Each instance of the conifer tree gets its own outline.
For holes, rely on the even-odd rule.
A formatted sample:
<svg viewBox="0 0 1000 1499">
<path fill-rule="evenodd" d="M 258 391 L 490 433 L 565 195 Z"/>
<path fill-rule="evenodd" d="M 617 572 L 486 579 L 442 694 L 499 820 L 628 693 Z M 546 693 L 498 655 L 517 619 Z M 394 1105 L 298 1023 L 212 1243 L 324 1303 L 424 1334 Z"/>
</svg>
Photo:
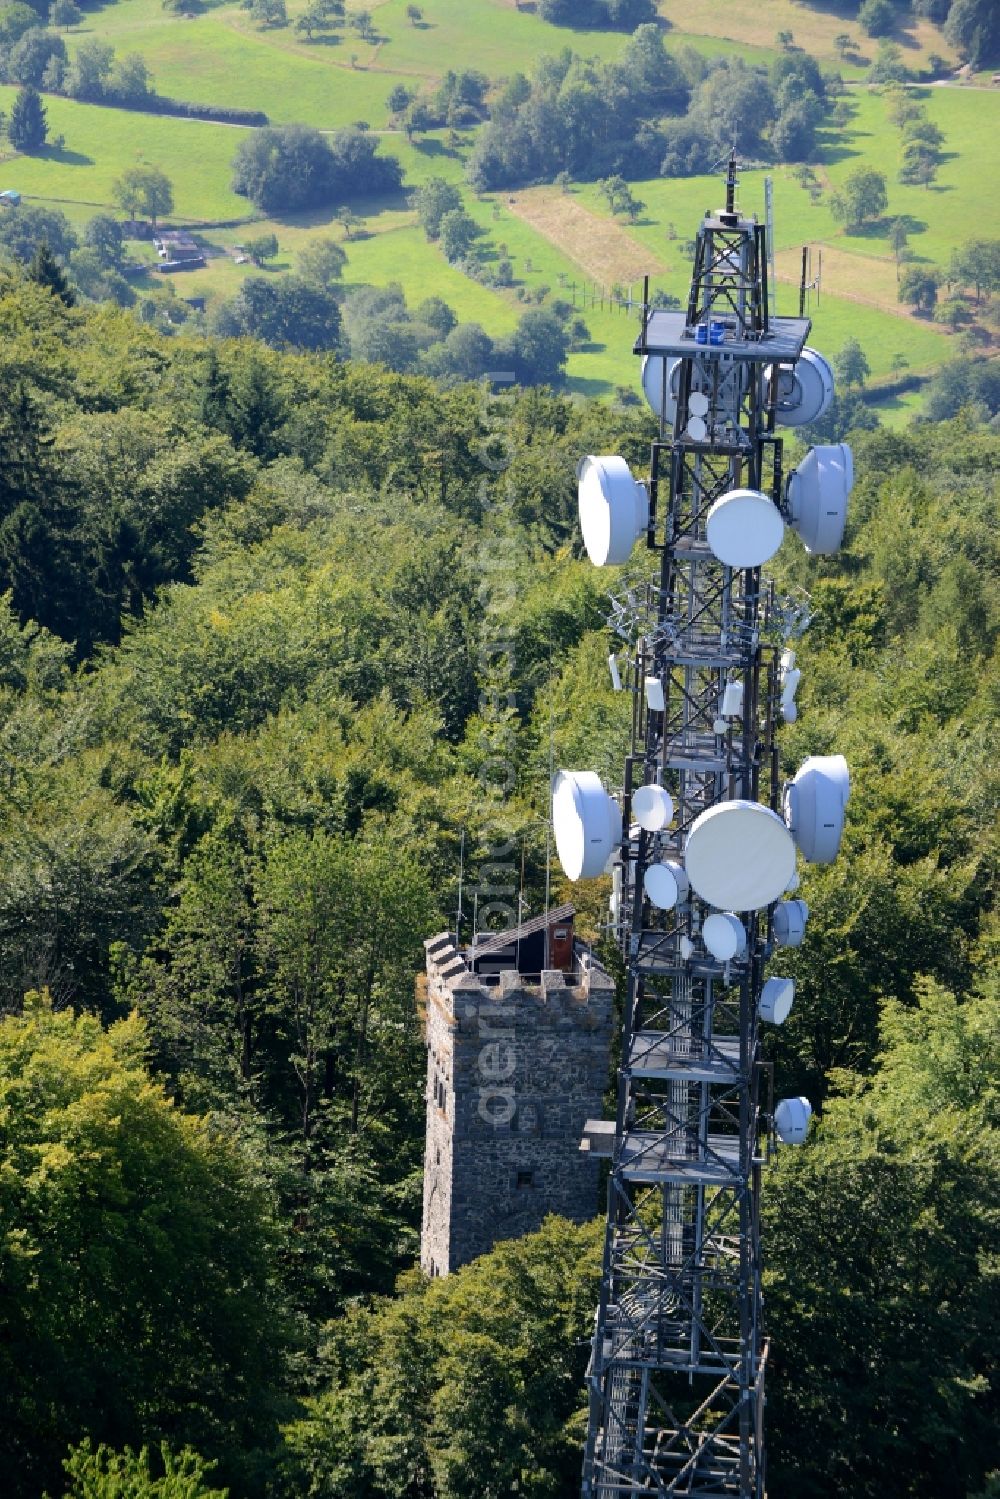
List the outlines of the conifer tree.
<svg viewBox="0 0 1000 1499">
<path fill-rule="evenodd" d="M 47 243 L 43 241 L 38 247 L 26 273 L 29 279 L 47 288 L 67 306 L 74 306 L 75 297 L 64 272 L 53 255 Z"/>
<path fill-rule="evenodd" d="M 47 120 L 44 106 L 36 89 L 29 86 L 20 88 L 12 107 L 8 127 L 8 135 L 12 146 L 19 151 L 29 152 L 37 150 L 45 143 L 47 135 Z"/>
</svg>

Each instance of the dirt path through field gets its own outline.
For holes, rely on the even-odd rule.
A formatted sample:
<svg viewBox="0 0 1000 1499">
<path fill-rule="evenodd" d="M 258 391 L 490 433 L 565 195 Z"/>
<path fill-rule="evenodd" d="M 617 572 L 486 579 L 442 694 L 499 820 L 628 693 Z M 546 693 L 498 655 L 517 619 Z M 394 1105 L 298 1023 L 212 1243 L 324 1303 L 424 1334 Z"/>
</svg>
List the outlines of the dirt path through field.
<svg viewBox="0 0 1000 1499">
<path fill-rule="evenodd" d="M 506 201 L 509 210 L 543 235 L 596 282 L 608 286 L 614 283 L 633 283 L 646 274 L 661 273 L 667 269 L 663 262 L 612 219 L 596 215 L 584 207 L 572 196 L 550 188 L 536 188 L 513 192 Z"/>
</svg>

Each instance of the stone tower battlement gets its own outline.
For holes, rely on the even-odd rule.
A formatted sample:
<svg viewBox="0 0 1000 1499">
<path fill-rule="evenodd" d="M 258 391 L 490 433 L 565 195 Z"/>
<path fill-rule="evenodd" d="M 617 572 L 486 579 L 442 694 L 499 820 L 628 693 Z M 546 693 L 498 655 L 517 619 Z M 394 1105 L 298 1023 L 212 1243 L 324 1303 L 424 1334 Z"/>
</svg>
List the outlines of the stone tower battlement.
<svg viewBox="0 0 1000 1499">
<path fill-rule="evenodd" d="M 572 938 L 572 908 L 550 913 L 548 929 L 539 921 L 463 950 L 445 933 L 427 941 L 426 1043 L 428 1052 L 426 1141 L 421 1263 L 427 1275 L 444 1275 L 489 1250 L 497 1241 L 536 1230 L 549 1212 L 582 1222 L 598 1213 L 598 1161 L 579 1150 L 587 1117 L 598 1115 L 608 1078 L 614 983 L 584 944 Z M 545 957 L 564 966 L 527 972 Z"/>
</svg>

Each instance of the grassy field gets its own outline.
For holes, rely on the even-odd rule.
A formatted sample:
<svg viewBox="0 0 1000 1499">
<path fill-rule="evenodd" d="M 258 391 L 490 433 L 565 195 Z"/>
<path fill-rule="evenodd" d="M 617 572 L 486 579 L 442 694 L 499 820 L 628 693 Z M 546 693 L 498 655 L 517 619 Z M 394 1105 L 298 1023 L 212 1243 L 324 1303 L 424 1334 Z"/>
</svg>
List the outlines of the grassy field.
<svg viewBox="0 0 1000 1499">
<path fill-rule="evenodd" d="M 138 162 L 160 166 L 174 184 L 177 221 L 232 218 L 253 213 L 252 205 L 229 190 L 230 166 L 237 143 L 245 130 L 106 108 L 48 96 L 46 102 L 50 136 L 65 135 L 65 149 L 46 148 L 40 153 L 5 160 L 0 166 L 5 186 L 15 187 L 28 197 L 56 205 L 75 223 L 113 205 L 112 184 L 124 169 Z M 17 89 L 0 86 L 0 108 L 9 113 Z"/>
<path fill-rule="evenodd" d="M 158 92 L 201 103 L 264 109 L 275 122 L 297 120 L 329 130 L 361 119 L 382 132 L 382 149 L 399 157 L 409 188 L 438 175 L 462 185 L 468 209 L 484 231 L 484 256 L 510 258 L 517 285 L 503 291 L 483 287 L 446 263 L 438 247 L 426 241 L 406 200 L 360 204 L 365 234 L 347 243 L 347 284 L 400 282 L 412 305 L 432 290 L 496 337 L 510 330 L 523 310 L 548 294 L 582 304 L 592 342 L 569 361 L 572 388 L 598 394 L 636 380 L 632 318 L 599 302 L 603 287 L 638 284 L 644 272 L 679 297 L 687 291 L 690 258 L 684 248 L 705 210 L 720 198 L 720 182 L 707 178 L 643 180 L 634 187 L 646 207 L 634 226 L 613 218 L 595 184 L 576 184 L 570 193 L 542 187 L 477 199 L 463 187 L 470 136 L 456 149 L 440 131 L 411 142 L 386 127 L 388 93 L 396 83 L 432 88 L 447 67 L 475 67 L 494 79 L 532 68 L 539 54 L 566 48 L 604 59 L 621 53 L 623 34 L 551 27 L 510 0 L 425 0 L 421 24 L 407 21 L 405 0 L 369 3 L 379 40 L 367 44 L 350 25 L 310 46 L 292 27 L 262 29 L 234 4 L 217 4 L 193 19 L 167 13 L 159 0 L 120 0 L 86 16 L 86 24 L 66 37 L 70 48 L 92 34 L 147 58 Z M 953 337 L 897 305 L 895 269 L 887 239 L 889 217 L 906 217 L 913 258 L 942 266 L 963 236 L 1000 234 L 1000 201 L 984 188 L 984 145 L 1000 130 L 1000 93 L 948 87 L 921 89 L 921 100 L 945 134 L 945 160 L 930 190 L 896 183 L 898 135 L 887 119 L 884 98 L 862 86 L 849 88 L 852 118 L 844 131 L 824 133 L 815 167 L 821 191 L 813 198 L 786 167 L 774 169 L 779 310 L 795 311 L 800 245 L 811 244 L 815 271 L 823 248 L 822 294 L 811 299 L 815 341 L 834 351 L 851 335 L 862 340 L 876 376 L 903 359 L 915 370 L 931 369 L 952 353 Z M 174 282 L 179 292 L 215 301 L 233 294 L 250 268 L 237 266 L 230 251 L 247 230 L 218 224 L 257 218 L 250 203 L 232 193 L 228 178 L 240 128 L 98 108 L 49 97 L 50 135 L 64 134 L 66 147 L 5 161 L 1 186 L 17 187 L 30 199 L 58 206 L 77 224 L 110 204 L 113 179 L 137 160 L 161 166 L 174 181 L 177 223 L 208 224 L 209 265 Z M 798 46 L 856 77 L 874 45 L 836 2 L 822 8 L 772 0 L 659 0 L 669 44 L 766 60 L 774 56 L 777 31 L 791 30 Z M 877 165 L 890 179 L 887 220 L 847 236 L 829 214 L 829 193 L 859 164 Z M 343 235 L 328 213 L 317 213 L 275 223 L 257 220 L 260 233 L 273 227 L 282 250 L 269 275 L 294 268 L 300 246 L 315 234 Z M 896 36 L 911 67 L 946 48 L 937 29 L 920 22 Z M 747 172 L 742 187 L 744 207 L 763 212 L 762 172 Z M 847 67 L 838 57 L 834 38 L 846 31 L 857 49 Z M 9 110 L 14 90 L 0 88 L 0 108 Z M 287 0 L 292 22 L 308 0 Z M 898 402 L 904 416 L 919 395 Z"/>
<path fill-rule="evenodd" d="M 636 240 L 619 221 L 597 214 L 582 205 L 573 193 L 542 188 L 520 191 L 508 200 L 515 215 L 560 249 L 592 280 L 609 285 L 615 282 L 629 283 L 646 275 L 667 271 L 662 258 Z"/>
<path fill-rule="evenodd" d="M 539 55 L 569 47 L 587 57 L 610 58 L 619 55 L 627 39 L 622 33 L 553 27 L 507 0 L 427 0 L 422 24 L 414 26 L 406 18 L 406 0 L 386 0 L 365 7 L 373 16 L 379 40 L 371 46 L 349 25 L 308 43 L 293 27 L 262 28 L 237 6 L 223 5 L 191 18 L 165 13 L 159 0 L 120 0 L 94 18 L 93 29 L 122 52 L 138 52 L 147 60 L 159 92 L 194 102 L 262 108 L 274 122 L 296 120 L 326 129 L 365 118 L 375 129 L 387 122 L 387 94 L 400 81 L 413 88 L 433 87 L 448 68 L 474 68 L 495 79 L 520 69 L 529 73 Z M 750 59 L 766 60 L 770 53 L 757 37 L 728 42 L 723 35 L 684 34 L 683 41 L 708 55 L 735 51 Z M 287 0 L 290 23 L 305 9 L 309 0 Z M 67 37 L 70 49 L 91 30 L 81 28 Z M 773 0 L 781 14 L 789 8 L 786 0 Z"/>
<path fill-rule="evenodd" d="M 826 171 L 834 187 L 858 164 L 877 166 L 889 179 L 887 218 L 904 215 L 911 223 L 911 250 L 917 258 L 945 265 L 953 248 L 965 238 L 1000 236 L 1000 204 L 989 174 L 1000 129 L 1000 90 L 993 92 L 951 87 L 929 87 L 916 91 L 928 114 L 944 133 L 944 159 L 935 182 L 930 188 L 898 184 L 899 134 L 888 122 L 884 97 L 865 89 L 852 92 L 853 118 L 840 140 L 827 150 Z M 844 246 L 889 254 L 886 222 L 859 236 L 843 236 Z"/>
<path fill-rule="evenodd" d="M 755 46 L 775 47 L 778 31 L 790 31 L 796 45 L 822 61 L 836 63 L 848 77 L 873 60 L 878 45 L 861 30 L 856 19 L 857 7 L 832 0 L 821 8 L 798 4 L 790 0 L 700 0 L 696 8 L 687 0 L 660 0 L 659 11 L 679 35 L 693 26 L 706 37 Z M 922 66 L 932 51 L 952 59 L 953 53 L 936 27 L 916 19 L 902 7 L 893 39 L 902 47 L 908 67 Z M 850 36 L 856 63 L 846 66 L 836 51 L 835 37 L 841 33 Z"/>
</svg>

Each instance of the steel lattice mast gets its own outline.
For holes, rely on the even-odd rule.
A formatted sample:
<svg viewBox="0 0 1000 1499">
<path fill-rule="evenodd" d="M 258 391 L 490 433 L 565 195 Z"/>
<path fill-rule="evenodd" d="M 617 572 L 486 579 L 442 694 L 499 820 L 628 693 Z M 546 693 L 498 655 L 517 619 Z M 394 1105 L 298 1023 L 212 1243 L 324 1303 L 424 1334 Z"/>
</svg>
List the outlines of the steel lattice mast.
<svg viewBox="0 0 1000 1499">
<path fill-rule="evenodd" d="M 640 535 L 659 556 L 659 576 L 617 603 L 615 622 L 629 644 L 628 684 L 634 692 L 632 739 L 618 808 L 588 773 L 562 772 L 555 779 L 553 811 L 560 857 L 570 877 L 597 873 L 610 849 L 614 884 L 611 913 L 627 968 L 616 1121 L 589 1123 L 583 1147 L 611 1157 L 602 1287 L 588 1377 L 590 1415 L 583 1473 L 583 1499 L 675 1494 L 762 1499 L 765 1344 L 762 1322 L 759 1210 L 761 1165 L 772 1119 L 760 1042 L 762 1020 L 782 1020 L 791 1002 L 791 981 L 763 979 L 776 940 L 799 942 L 807 910 L 800 901 L 775 903 L 794 883 L 795 847 L 816 859 L 815 814 L 796 791 L 804 776 L 841 831 L 847 771 L 839 757 L 807 762 L 784 800 L 778 774 L 777 724 L 794 713 L 794 659 L 781 651 L 781 618 L 758 564 L 776 549 L 787 518 L 805 537 L 801 479 L 797 517 L 784 482 L 776 416 L 809 408 L 811 393 L 795 380 L 810 326 L 808 318 L 776 318 L 769 310 L 765 227 L 737 212 L 735 158 L 730 162 L 725 208 L 706 216 L 698 232 L 688 307 L 679 313 L 645 308 L 636 353 L 644 356 L 645 391 L 660 414 L 660 435 L 652 446 L 649 483 L 629 499 L 615 459 L 588 459 L 598 477 L 601 536 L 594 545 L 594 480 L 581 465 L 581 518 L 593 561 L 618 561 Z M 701 862 L 714 808 L 723 810 L 734 870 L 751 893 L 738 909 L 724 892 L 729 854 L 706 873 Z M 840 506 L 838 546 L 851 477 L 840 449 L 813 449 L 845 470 L 825 494 Z M 787 1100 L 777 1124 L 783 1139 L 804 1138 L 807 1101 Z M 792 862 L 774 879 L 759 830 Z M 585 853 L 575 858 L 576 819 Z"/>
</svg>

